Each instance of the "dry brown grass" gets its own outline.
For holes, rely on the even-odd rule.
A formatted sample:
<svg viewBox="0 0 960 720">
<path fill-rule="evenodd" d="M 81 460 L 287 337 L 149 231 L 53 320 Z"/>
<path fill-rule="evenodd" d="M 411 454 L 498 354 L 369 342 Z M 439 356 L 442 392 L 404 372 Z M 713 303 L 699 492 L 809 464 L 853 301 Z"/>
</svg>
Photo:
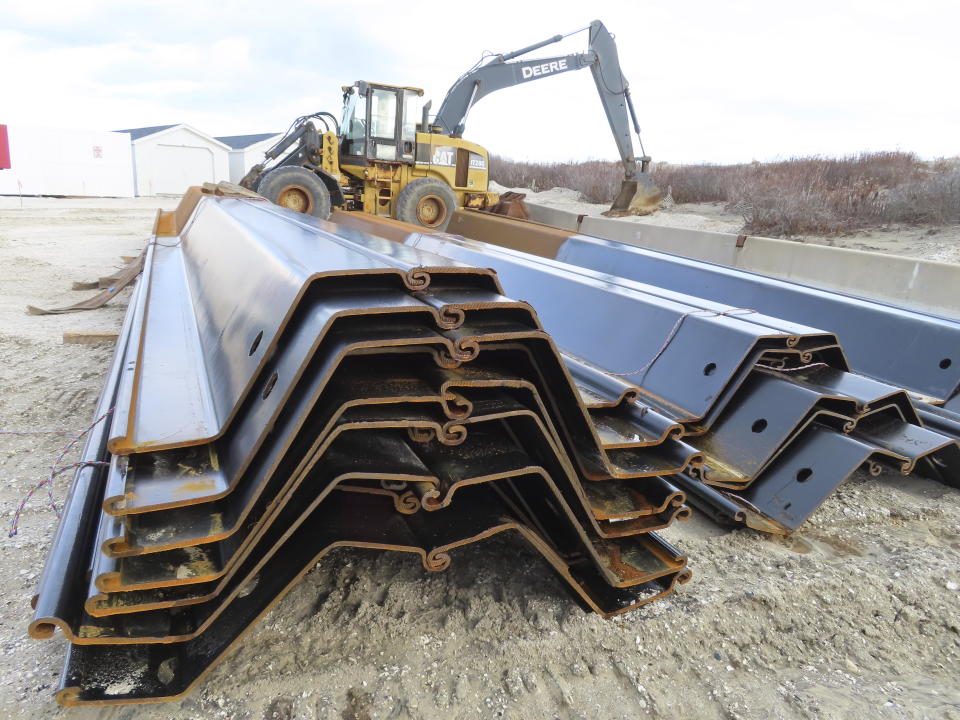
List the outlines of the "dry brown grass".
<svg viewBox="0 0 960 720">
<path fill-rule="evenodd" d="M 654 181 L 678 203 L 722 202 L 743 215 L 745 232 L 788 237 L 807 234 L 836 234 L 892 223 L 915 224 L 960 224 L 960 160 L 922 161 L 911 153 L 881 151 L 839 158 L 809 157 L 772 162 L 731 165 L 656 165 L 653 170 Z M 494 156 L 491 160 L 492 178 L 502 185 L 542 190 L 560 186 L 577 190 L 586 202 L 610 203 L 619 188 L 622 175 L 619 163 L 598 161 L 541 164 L 518 162 Z"/>
</svg>

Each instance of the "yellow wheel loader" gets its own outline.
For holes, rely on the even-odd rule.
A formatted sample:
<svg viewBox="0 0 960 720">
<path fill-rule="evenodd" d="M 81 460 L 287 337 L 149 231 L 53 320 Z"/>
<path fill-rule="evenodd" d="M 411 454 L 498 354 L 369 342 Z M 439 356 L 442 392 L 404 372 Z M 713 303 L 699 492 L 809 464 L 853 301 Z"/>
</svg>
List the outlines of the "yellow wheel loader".
<svg viewBox="0 0 960 720">
<path fill-rule="evenodd" d="M 634 157 L 631 130 L 640 133 L 627 82 L 621 72 L 614 38 L 599 20 L 589 25 L 588 52 L 530 60 L 514 59 L 567 37 L 561 34 L 514 52 L 494 56 L 463 74 L 447 93 L 435 117 L 430 121 L 431 102 L 421 107 L 422 89 L 360 81 L 343 88 L 344 105 L 340 120 L 325 111 L 297 118 L 287 133 L 243 179 L 240 184 L 282 206 L 318 217 L 328 217 L 332 206 L 400 220 L 436 230 L 445 229 L 456 208 L 490 209 L 499 198 L 489 190 L 489 162 L 487 150 L 462 138 L 468 112 L 475 103 L 491 92 L 569 71 L 590 68 L 625 170 L 621 190 L 607 214 L 647 214 L 657 209 L 662 195 L 649 176 L 649 156 Z"/>
</svg>

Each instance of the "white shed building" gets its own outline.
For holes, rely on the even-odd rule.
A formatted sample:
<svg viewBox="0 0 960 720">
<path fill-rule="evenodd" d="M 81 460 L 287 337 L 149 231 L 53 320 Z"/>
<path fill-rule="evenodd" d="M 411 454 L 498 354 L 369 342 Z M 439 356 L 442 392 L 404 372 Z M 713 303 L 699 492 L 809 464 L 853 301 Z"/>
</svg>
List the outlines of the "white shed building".
<svg viewBox="0 0 960 720">
<path fill-rule="evenodd" d="M 132 140 L 136 196 L 165 194 L 182 194 L 188 187 L 206 182 L 218 182 L 229 179 L 229 146 L 185 124 L 128 129 L 121 132 L 129 133 Z"/>
<path fill-rule="evenodd" d="M 238 183 L 252 166 L 264 160 L 264 153 L 281 139 L 283 133 L 261 133 L 255 134 L 217 137 L 216 139 L 230 147 L 229 158 L 229 178 L 231 182 Z"/>
<path fill-rule="evenodd" d="M 5 127 L 6 143 L 0 149 L 0 180 L 0 195 L 45 195 L 129 197 L 133 195 L 133 180 L 130 136 L 117 132 L 9 125 Z"/>
</svg>

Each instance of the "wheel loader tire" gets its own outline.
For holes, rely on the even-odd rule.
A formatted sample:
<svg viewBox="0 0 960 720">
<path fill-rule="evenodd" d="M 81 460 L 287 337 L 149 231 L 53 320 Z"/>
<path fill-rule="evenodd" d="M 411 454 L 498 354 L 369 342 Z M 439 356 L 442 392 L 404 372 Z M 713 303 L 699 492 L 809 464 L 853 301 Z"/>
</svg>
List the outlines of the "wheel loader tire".
<svg viewBox="0 0 960 720">
<path fill-rule="evenodd" d="M 421 178 L 411 182 L 399 193 L 397 201 L 397 219 L 434 230 L 445 230 L 457 206 L 456 196 L 448 184 L 435 178 Z"/>
<path fill-rule="evenodd" d="M 304 168 L 296 167 L 282 167 L 271 171 L 261 177 L 257 185 L 257 192 L 279 206 L 324 219 L 329 218 L 331 207 L 330 193 L 323 181 L 312 172 Z"/>
</svg>

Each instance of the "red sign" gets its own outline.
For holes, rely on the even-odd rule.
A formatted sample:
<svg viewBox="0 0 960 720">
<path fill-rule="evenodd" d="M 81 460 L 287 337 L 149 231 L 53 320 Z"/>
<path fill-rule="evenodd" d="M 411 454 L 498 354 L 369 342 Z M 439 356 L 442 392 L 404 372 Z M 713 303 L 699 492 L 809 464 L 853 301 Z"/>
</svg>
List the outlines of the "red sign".
<svg viewBox="0 0 960 720">
<path fill-rule="evenodd" d="M 7 169 L 11 168 L 11 164 L 7 126 L 0 124 L 0 169 Z"/>
</svg>

